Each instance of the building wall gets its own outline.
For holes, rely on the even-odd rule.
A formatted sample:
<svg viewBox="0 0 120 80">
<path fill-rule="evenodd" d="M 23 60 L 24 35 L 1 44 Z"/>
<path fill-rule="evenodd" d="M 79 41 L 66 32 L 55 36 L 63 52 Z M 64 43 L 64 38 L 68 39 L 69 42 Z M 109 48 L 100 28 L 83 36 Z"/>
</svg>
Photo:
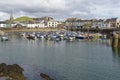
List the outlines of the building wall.
<svg viewBox="0 0 120 80">
<path fill-rule="evenodd" d="M 109 22 L 105 22 L 103 28 L 110 28 L 110 23 Z"/>
<path fill-rule="evenodd" d="M 48 21 L 47 24 L 48 27 L 51 27 L 56 28 L 57 27 L 59 23 L 56 21 Z"/>
<path fill-rule="evenodd" d="M 0 27 L 5 27 L 3 28 L 9 27 L 13 27 L 17 24 L 10 24 L 4 23 L 0 23 Z"/>
<path fill-rule="evenodd" d="M 6 24 L 1 23 L 0 26 L 1 27 L 6 27 Z"/>
<path fill-rule="evenodd" d="M 92 24 L 92 28 L 103 28 L 104 26 L 104 22 L 93 22 Z"/>
<path fill-rule="evenodd" d="M 26 27 L 31 28 L 45 28 L 46 26 L 42 23 L 30 23 L 26 25 L 28 26 Z"/>
<path fill-rule="evenodd" d="M 71 22 L 73 21 L 69 22 L 66 22 L 66 25 L 64 25 L 68 27 L 68 29 L 79 29 L 83 27 L 84 28 L 85 27 L 89 27 L 86 25 L 84 25 L 89 23 L 92 24 L 91 22 L 85 21 L 77 21 Z M 91 27 L 91 26 L 92 25 L 88 26 Z"/>
<path fill-rule="evenodd" d="M 120 27 L 120 22 L 118 18 L 110 18 L 110 19 L 106 19 L 105 21 L 104 19 L 99 19 L 99 20 L 94 19 L 94 20 L 81 20 L 81 19 L 77 19 L 77 20 L 75 19 L 74 21 L 73 19 L 68 19 L 65 21 L 65 25 L 67 27 L 67 29 L 80 28 L 80 27 L 83 27 L 84 28 L 86 26 L 86 27 L 89 27 L 89 24 L 86 23 L 91 23 L 91 26 L 90 26 L 91 28 L 119 28 Z M 86 24 L 86 25 L 85 24 Z M 87 26 L 86 25 L 87 25 Z"/>
</svg>

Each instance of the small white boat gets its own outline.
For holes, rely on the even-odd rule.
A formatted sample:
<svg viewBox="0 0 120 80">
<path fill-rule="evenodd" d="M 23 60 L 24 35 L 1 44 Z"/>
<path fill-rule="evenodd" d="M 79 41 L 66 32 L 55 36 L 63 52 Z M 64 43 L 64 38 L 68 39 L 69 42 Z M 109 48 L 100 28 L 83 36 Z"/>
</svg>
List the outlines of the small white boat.
<svg viewBox="0 0 120 80">
<path fill-rule="evenodd" d="M 3 36 L 2 38 L 1 36 L 1 41 L 8 41 L 10 39 L 7 37 Z"/>
</svg>

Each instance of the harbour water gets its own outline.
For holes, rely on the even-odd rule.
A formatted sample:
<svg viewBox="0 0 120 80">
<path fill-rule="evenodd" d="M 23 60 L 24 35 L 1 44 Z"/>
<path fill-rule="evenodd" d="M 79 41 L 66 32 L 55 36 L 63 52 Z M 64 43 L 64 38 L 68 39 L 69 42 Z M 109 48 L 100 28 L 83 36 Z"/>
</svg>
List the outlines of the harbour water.
<svg viewBox="0 0 120 80">
<path fill-rule="evenodd" d="M 36 39 L 38 40 L 29 40 L 23 37 L 19 36 L 12 35 L 10 38 L 10 41 L 0 41 L 0 63 L 13 64 L 19 64 L 20 66 L 24 68 L 24 74 L 27 78 L 27 80 L 43 80 L 40 76 L 39 77 L 40 73 L 45 73 L 52 77 L 55 80 L 120 80 L 120 50 L 117 48 L 112 48 L 111 45 L 111 40 L 106 39 L 100 40 L 102 39 L 87 41 L 88 40 L 72 41 L 61 41 L 55 42 L 57 41 L 42 40 Z"/>
</svg>

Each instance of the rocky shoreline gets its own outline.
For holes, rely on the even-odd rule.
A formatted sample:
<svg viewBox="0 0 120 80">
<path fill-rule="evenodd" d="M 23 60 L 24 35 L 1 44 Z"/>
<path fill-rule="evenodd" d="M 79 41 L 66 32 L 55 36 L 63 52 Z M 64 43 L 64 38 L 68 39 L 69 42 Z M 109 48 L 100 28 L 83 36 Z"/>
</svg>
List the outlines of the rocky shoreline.
<svg viewBox="0 0 120 80">
<path fill-rule="evenodd" d="M 4 63 L 1 63 L 0 66 L 0 78 L 5 78 L 5 80 L 27 80 L 27 79 L 24 75 L 23 73 L 24 69 L 20 66 L 17 64 L 8 65 Z M 44 78 L 42 79 L 45 80 L 55 80 L 53 79 L 48 75 L 43 73 L 40 73 L 40 77 Z"/>
</svg>

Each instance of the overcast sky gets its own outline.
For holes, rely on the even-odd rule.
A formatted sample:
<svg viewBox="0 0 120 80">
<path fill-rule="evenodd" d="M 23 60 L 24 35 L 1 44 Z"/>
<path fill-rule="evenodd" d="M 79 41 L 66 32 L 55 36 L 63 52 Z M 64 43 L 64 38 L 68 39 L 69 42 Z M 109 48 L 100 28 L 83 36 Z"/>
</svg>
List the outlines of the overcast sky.
<svg viewBox="0 0 120 80">
<path fill-rule="evenodd" d="M 68 18 L 75 17 L 84 19 L 99 18 L 107 18 L 116 17 L 120 18 L 120 1 L 118 0 L 0 0 L 0 20 L 3 20 L 8 19 L 12 11 L 13 12 L 14 17 L 26 16 L 35 17 L 48 16 L 52 17 L 56 19 L 65 20 L 63 19 Z"/>
</svg>

